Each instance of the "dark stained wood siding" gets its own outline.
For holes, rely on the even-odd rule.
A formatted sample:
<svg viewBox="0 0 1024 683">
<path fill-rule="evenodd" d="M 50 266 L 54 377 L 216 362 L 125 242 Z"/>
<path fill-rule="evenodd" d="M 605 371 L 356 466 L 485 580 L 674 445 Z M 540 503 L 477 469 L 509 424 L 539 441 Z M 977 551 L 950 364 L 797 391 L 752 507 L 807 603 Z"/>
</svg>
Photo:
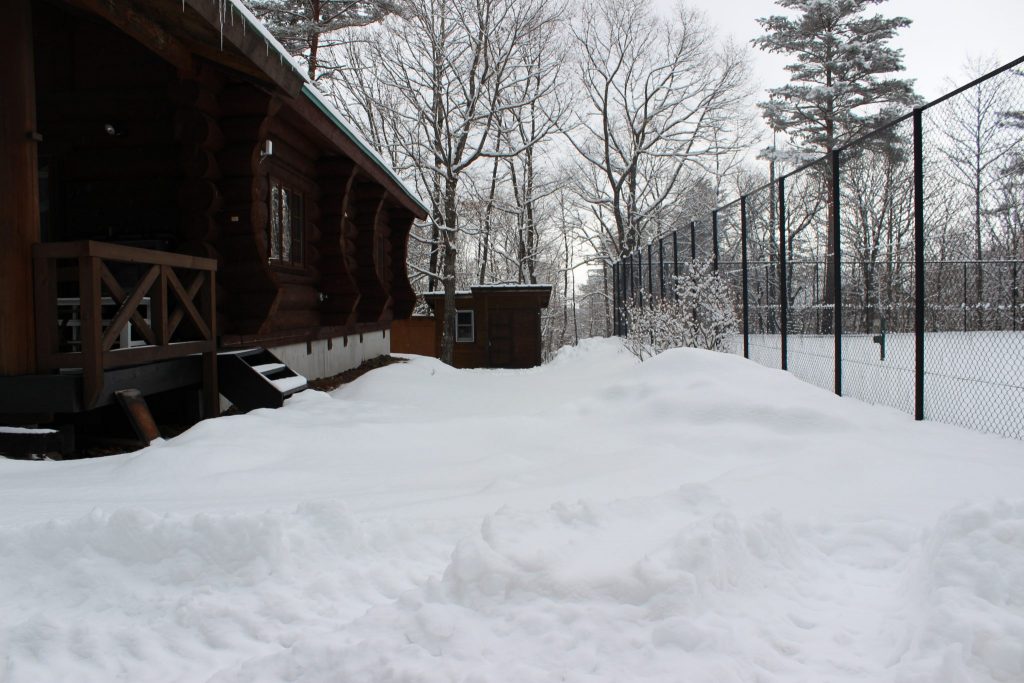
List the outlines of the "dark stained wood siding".
<svg viewBox="0 0 1024 683">
<path fill-rule="evenodd" d="M 215 258 L 217 263 L 217 326 L 226 345 L 276 344 L 385 330 L 393 319 L 411 316 L 415 299 L 404 266 L 411 223 L 423 211 L 350 135 L 301 92 L 302 79 L 250 52 L 267 49 L 233 25 L 222 38 L 202 3 L 162 0 L 15 0 L 12 22 L 4 22 L 6 61 L 0 111 L 5 127 L 2 153 L 6 169 L 18 168 L 18 178 L 4 184 L 0 236 L 9 260 L 0 276 L 7 292 L 31 292 L 31 244 L 40 240 L 53 242 L 90 239 Z M 304 261 L 293 268 L 268 261 L 269 179 L 273 175 L 302 190 L 305 216 Z M 30 358 L 0 367 L 0 373 L 31 370 L 33 313 L 31 294 L 20 294 L 0 306 L 0 364 L 19 354 Z M 44 228 L 38 228 L 39 202 L 32 192 L 37 186 L 35 143 L 22 144 L 36 127 L 43 136 L 37 155 L 46 165 Z M 65 263 L 48 285 L 68 290 L 74 275 Z M 31 112 L 32 97 L 14 97 L 19 77 L 24 89 L 40 92 L 38 116 Z M 267 139 L 274 141 L 274 154 L 265 160 L 260 154 Z M 14 198 L 29 218 L 15 225 Z M 6 163 L 27 150 L 29 159 Z M 31 7 L 32 18 L 17 13 Z M 130 271 L 122 285 L 132 286 Z"/>
<path fill-rule="evenodd" d="M 221 114 L 220 126 L 224 134 L 225 142 L 217 157 L 222 177 L 220 183 L 223 205 L 217 219 L 221 232 L 218 244 L 221 261 L 218 277 L 224 289 L 220 302 L 226 318 L 224 332 L 230 334 L 257 334 L 262 330 L 276 299 L 277 288 L 268 265 L 265 238 L 269 215 L 267 203 L 268 187 L 260 168 L 260 151 L 269 131 L 273 115 L 280 106 L 269 93 L 245 82 L 226 85 L 218 97 Z"/>
<path fill-rule="evenodd" d="M 357 309 L 357 320 L 363 323 L 378 322 L 383 318 L 388 304 L 388 293 L 379 273 L 376 256 L 378 240 L 382 239 L 381 232 L 386 230 L 386 217 L 381 216 L 386 210 L 386 193 L 377 185 L 359 180 L 352 187 L 352 196 L 349 202 L 350 215 L 355 227 L 355 239 L 356 281 L 361 294 Z"/>
<path fill-rule="evenodd" d="M 30 2 L 26 0 L 15 0 L 5 4 L 0 29 L 0 375 L 28 373 L 35 371 L 32 256 L 31 245 L 39 239 L 39 210 L 37 192 L 36 143 L 29 135 L 35 131 L 35 106 Z"/>
<path fill-rule="evenodd" d="M 522 289 L 483 286 L 472 288 L 472 292 L 456 295 L 456 310 L 472 310 L 474 314 L 474 340 L 470 342 L 455 342 L 454 365 L 459 368 L 526 368 L 538 366 L 542 361 L 540 310 L 547 306 L 550 290 L 536 287 Z M 435 322 L 435 348 L 440 349 L 442 332 L 441 325 L 444 315 L 444 296 L 432 294 L 426 297 L 433 310 Z"/>
<path fill-rule="evenodd" d="M 175 69 L 135 41 L 104 22 L 45 3 L 34 4 L 34 26 L 38 102 L 39 158 L 49 174 L 48 199 L 51 209 L 43 226 L 43 240 L 112 239 L 141 246 L 177 247 L 179 226 L 178 193 L 181 182 L 181 167 L 175 137 L 175 108 L 170 95 L 170 86 L 178 81 Z"/>
<path fill-rule="evenodd" d="M 355 165 L 345 157 L 331 156 L 321 159 L 318 166 L 318 178 L 321 196 L 321 234 L 320 255 L 321 290 L 324 296 L 321 308 L 322 323 L 329 326 L 348 325 L 356 322 L 356 311 L 360 295 L 355 278 L 356 264 L 356 232 L 354 223 L 348 218 L 348 202 L 357 173 Z"/>
</svg>

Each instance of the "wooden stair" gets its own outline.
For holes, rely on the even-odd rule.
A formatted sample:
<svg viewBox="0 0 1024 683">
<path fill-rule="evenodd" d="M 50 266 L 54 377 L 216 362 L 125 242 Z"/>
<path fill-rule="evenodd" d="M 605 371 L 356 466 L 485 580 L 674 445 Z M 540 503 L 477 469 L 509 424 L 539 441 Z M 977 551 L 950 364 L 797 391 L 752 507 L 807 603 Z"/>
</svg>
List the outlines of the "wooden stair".
<svg viewBox="0 0 1024 683">
<path fill-rule="evenodd" d="M 218 353 L 218 372 L 219 392 L 241 411 L 246 412 L 260 408 L 281 408 L 286 398 L 307 388 L 307 380 L 295 372 L 273 354 L 264 348 L 255 348 L 239 351 Z"/>
</svg>

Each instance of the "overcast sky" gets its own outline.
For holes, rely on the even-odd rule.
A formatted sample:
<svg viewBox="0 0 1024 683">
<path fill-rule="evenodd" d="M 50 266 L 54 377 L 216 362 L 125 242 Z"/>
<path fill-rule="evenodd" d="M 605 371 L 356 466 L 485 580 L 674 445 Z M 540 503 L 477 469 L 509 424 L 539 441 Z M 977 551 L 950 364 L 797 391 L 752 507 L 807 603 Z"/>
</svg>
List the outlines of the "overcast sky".
<svg viewBox="0 0 1024 683">
<path fill-rule="evenodd" d="M 908 77 L 916 79 L 918 93 L 928 100 L 934 99 L 948 90 L 946 79 L 951 77 L 959 84 L 965 82 L 962 67 L 968 56 L 997 56 L 1000 65 L 1024 55 L 1024 0 L 891 0 L 873 8 L 887 16 L 903 15 L 913 20 L 913 24 L 902 32 L 895 45 L 903 49 Z M 731 34 L 736 40 L 748 45 L 751 39 L 762 34 L 756 18 L 781 12 L 772 0 L 688 0 L 688 4 L 700 8 L 707 13 L 723 34 Z M 759 83 L 767 87 L 775 87 L 786 82 L 788 75 L 783 69 L 788 59 L 754 50 L 752 54 Z M 674 0 L 654 0 L 658 6 L 667 9 L 675 4 Z M 758 95 L 759 100 L 764 98 L 763 92 Z"/>
</svg>

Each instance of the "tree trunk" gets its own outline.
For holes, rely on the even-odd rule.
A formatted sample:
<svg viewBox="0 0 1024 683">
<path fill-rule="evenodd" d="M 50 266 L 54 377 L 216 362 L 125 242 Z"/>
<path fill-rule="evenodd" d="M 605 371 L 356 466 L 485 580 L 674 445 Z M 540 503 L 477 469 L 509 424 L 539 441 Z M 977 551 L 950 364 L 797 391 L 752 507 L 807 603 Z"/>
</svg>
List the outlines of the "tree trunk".
<svg viewBox="0 0 1024 683">
<path fill-rule="evenodd" d="M 449 179 L 446 184 L 445 215 L 444 229 L 441 233 L 443 250 L 443 262 L 442 279 L 444 291 L 444 317 L 443 321 L 440 360 L 449 365 L 454 365 L 454 350 L 456 326 L 456 310 L 455 306 L 457 249 L 454 241 L 457 228 L 457 180 Z"/>
</svg>

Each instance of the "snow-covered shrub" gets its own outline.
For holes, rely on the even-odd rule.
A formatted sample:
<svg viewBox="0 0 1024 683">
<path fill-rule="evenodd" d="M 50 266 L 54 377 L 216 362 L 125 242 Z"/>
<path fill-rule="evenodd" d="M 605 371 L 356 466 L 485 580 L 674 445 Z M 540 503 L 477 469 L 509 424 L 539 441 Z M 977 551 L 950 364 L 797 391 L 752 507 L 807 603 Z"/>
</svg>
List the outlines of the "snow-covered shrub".
<svg viewBox="0 0 1024 683">
<path fill-rule="evenodd" d="M 634 303 L 626 307 L 625 314 L 628 326 L 624 342 L 628 350 L 642 361 L 666 349 L 682 345 L 683 335 L 682 316 L 676 301 L 668 298 L 664 300 L 655 300 L 651 303 Z"/>
<path fill-rule="evenodd" d="M 693 261 L 689 271 L 675 279 L 675 289 L 679 305 L 683 312 L 685 346 L 718 351 L 728 351 L 731 336 L 737 333 L 739 327 L 735 305 L 736 298 L 731 288 L 714 269 L 711 259 L 698 259 Z"/>
<path fill-rule="evenodd" d="M 669 348 L 685 346 L 727 352 L 730 336 L 736 333 L 738 324 L 733 303 L 734 297 L 729 287 L 713 269 L 711 261 L 697 258 L 684 273 L 674 279 L 673 291 L 664 299 L 655 299 L 653 304 L 648 300 L 642 304 L 636 302 L 626 307 L 625 312 L 628 328 L 625 344 L 632 353 L 642 360 Z"/>
</svg>

